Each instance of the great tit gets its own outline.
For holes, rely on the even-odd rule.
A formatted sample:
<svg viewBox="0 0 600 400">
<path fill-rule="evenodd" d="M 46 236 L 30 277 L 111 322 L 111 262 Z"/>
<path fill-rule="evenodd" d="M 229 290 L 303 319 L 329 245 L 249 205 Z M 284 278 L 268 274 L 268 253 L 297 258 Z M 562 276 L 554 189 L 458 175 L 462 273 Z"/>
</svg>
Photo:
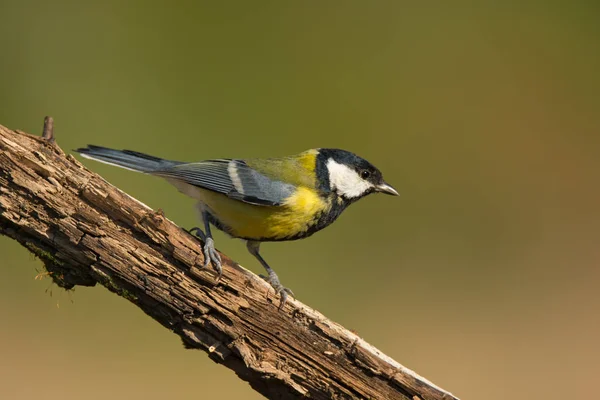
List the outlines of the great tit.
<svg viewBox="0 0 600 400">
<path fill-rule="evenodd" d="M 163 159 L 130 150 L 116 150 L 92 145 L 74 150 L 86 158 L 131 170 L 165 178 L 183 193 L 197 200 L 197 206 L 204 223 L 204 233 L 198 228 L 191 229 L 204 241 L 205 268 L 211 263 L 220 277 L 222 272 L 220 255 L 216 251 L 211 232 L 211 225 L 233 237 L 246 240 L 249 252 L 256 257 L 268 273 L 268 281 L 281 297 L 280 310 L 293 292 L 281 285 L 277 275 L 258 252 L 261 242 L 294 240 L 308 237 L 331 224 L 350 204 L 374 192 L 398 195 L 397 191 L 383 180 L 382 173 L 368 161 L 348 151 L 328 148 L 312 149 L 293 156 L 263 159 L 215 159 L 190 163 Z"/>
</svg>

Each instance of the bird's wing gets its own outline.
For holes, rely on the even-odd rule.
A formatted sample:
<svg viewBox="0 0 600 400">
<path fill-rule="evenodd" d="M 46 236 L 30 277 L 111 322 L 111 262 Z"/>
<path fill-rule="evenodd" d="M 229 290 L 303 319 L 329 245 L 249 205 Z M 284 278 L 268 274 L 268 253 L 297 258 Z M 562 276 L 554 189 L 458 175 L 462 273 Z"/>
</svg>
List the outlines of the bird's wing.
<svg viewBox="0 0 600 400">
<path fill-rule="evenodd" d="M 267 176 L 250 167 L 244 160 L 217 159 L 193 163 L 180 164 L 166 169 L 152 172 L 152 174 L 167 178 L 179 180 L 191 185 L 224 194 L 231 198 L 255 205 L 270 206 L 282 205 L 285 199 L 291 195 L 295 189 L 294 185 L 282 182 Z"/>
</svg>

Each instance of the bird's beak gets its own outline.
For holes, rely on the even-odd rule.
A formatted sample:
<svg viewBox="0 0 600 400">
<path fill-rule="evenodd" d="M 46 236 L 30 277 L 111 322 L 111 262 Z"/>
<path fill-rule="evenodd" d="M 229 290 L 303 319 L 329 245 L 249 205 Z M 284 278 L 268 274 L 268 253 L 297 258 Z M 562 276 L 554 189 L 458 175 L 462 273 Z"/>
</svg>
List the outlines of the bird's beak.
<svg viewBox="0 0 600 400">
<path fill-rule="evenodd" d="M 376 187 L 376 191 L 379 192 L 391 195 L 398 196 L 399 194 L 393 187 L 388 184 L 384 182 L 383 183 L 377 186 Z"/>
</svg>

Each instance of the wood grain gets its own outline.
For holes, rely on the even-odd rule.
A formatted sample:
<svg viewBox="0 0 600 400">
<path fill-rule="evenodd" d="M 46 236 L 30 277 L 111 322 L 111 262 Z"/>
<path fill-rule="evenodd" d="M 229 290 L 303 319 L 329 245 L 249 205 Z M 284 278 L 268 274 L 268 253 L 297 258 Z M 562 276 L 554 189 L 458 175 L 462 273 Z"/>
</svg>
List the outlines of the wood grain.
<svg viewBox="0 0 600 400">
<path fill-rule="evenodd" d="M 348 330 L 298 301 L 291 299 L 280 313 L 277 309 L 278 299 L 263 280 L 223 255 L 224 273 L 220 281 L 216 282 L 212 271 L 202 270 L 203 257 L 199 241 L 167 219 L 160 211 L 156 212 L 113 186 L 78 162 L 73 156 L 66 154 L 55 144 L 51 118 L 41 138 L 0 126 L 0 233 L 16 240 L 42 259 L 54 282 L 65 289 L 79 285 L 92 286 L 98 283 L 129 300 L 165 327 L 181 337 L 186 347 L 204 350 L 212 360 L 232 370 L 256 390 L 271 399 L 416 399 L 431 400 L 456 398 L 390 358 Z"/>
</svg>

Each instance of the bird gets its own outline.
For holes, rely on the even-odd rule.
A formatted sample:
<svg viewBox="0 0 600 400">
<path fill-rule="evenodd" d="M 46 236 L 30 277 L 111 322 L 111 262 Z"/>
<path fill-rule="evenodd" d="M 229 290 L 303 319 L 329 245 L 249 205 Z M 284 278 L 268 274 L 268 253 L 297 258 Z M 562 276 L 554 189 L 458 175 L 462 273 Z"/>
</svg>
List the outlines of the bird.
<svg viewBox="0 0 600 400">
<path fill-rule="evenodd" d="M 210 264 L 220 277 L 222 273 L 221 258 L 215 247 L 211 225 L 229 235 L 246 241 L 248 251 L 257 259 L 267 272 L 267 280 L 280 298 L 279 310 L 283 308 L 289 296 L 294 296 L 293 292 L 281 284 L 278 276 L 260 254 L 260 243 L 304 239 L 332 224 L 348 206 L 372 193 L 382 193 L 397 196 L 398 192 L 384 180 L 381 172 L 373 164 L 349 151 L 332 148 L 311 149 L 295 155 L 276 158 L 233 159 L 225 158 L 191 162 L 173 161 L 130 150 L 119 150 L 93 145 L 73 150 L 86 158 L 130 170 L 164 178 L 181 192 L 197 200 L 197 208 L 204 225 L 204 231 L 197 227 L 188 230 L 203 241 L 204 269 Z"/>
</svg>

